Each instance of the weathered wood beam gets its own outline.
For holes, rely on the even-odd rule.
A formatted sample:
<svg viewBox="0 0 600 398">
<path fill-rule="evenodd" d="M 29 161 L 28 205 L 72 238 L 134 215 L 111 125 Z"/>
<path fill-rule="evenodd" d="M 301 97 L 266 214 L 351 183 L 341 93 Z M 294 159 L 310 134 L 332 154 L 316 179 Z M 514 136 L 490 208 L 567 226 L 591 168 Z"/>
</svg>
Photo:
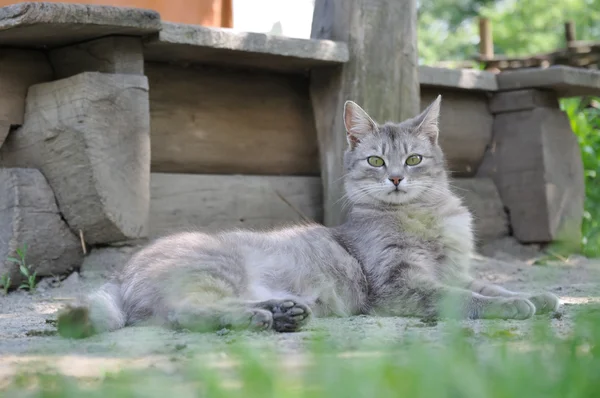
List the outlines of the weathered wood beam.
<svg viewBox="0 0 600 398">
<path fill-rule="evenodd" d="M 141 38 L 126 36 L 110 36 L 59 48 L 49 51 L 49 58 L 55 73 L 55 79 L 65 78 L 84 72 L 96 72 L 118 74 L 144 75 L 144 58 Z"/>
<path fill-rule="evenodd" d="M 324 186 L 324 221 L 326 225 L 332 226 L 343 222 L 345 213 L 340 200 L 343 193 L 343 153 L 347 145 L 342 118 L 343 106 L 346 100 L 353 100 L 363 107 L 376 121 L 399 121 L 416 115 L 419 110 L 419 88 L 417 62 L 416 0 L 316 0 L 311 37 L 317 39 L 326 39 L 348 43 L 350 60 L 339 68 L 314 68 L 311 73 L 311 94 L 319 143 L 322 179 Z"/>
</svg>

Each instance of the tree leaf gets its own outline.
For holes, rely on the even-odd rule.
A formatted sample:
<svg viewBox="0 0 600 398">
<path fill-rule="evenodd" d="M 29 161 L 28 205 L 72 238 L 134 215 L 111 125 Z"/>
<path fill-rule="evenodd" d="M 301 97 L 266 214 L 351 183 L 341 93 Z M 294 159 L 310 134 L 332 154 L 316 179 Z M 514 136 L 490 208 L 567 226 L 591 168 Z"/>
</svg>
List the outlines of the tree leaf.
<svg viewBox="0 0 600 398">
<path fill-rule="evenodd" d="M 20 269 L 21 274 L 26 275 L 24 276 L 29 276 L 29 270 L 24 266 L 22 265 L 21 264 Z"/>
<path fill-rule="evenodd" d="M 7 257 L 7 259 L 6 260 L 14 263 L 21 264 L 21 261 L 13 257 Z"/>
</svg>

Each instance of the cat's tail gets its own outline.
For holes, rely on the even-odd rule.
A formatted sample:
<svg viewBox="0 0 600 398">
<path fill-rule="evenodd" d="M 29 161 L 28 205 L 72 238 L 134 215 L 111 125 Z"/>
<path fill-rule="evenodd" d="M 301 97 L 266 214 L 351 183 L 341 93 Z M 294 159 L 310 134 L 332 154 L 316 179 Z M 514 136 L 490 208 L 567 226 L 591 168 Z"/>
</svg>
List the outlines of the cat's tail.
<svg viewBox="0 0 600 398">
<path fill-rule="evenodd" d="M 105 284 L 97 291 L 86 297 L 81 304 L 73 306 L 67 306 L 58 316 L 57 324 L 58 332 L 61 336 L 69 338 L 85 338 L 95 334 L 116 330 L 124 327 L 126 323 L 126 315 L 123 310 L 120 290 L 120 286 L 113 282 Z"/>
</svg>

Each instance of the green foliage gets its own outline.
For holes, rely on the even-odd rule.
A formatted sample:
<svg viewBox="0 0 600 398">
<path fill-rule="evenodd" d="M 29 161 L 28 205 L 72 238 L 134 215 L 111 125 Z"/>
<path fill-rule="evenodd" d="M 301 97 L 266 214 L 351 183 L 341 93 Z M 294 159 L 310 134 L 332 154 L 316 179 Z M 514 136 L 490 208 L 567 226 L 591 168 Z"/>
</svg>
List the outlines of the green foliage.
<svg viewBox="0 0 600 398">
<path fill-rule="evenodd" d="M 585 255 L 592 257 L 600 257 L 600 174 L 600 127 L 600 98 L 570 98 L 561 100 L 561 107 L 567 114 L 571 122 L 572 129 L 577 136 L 580 144 L 584 168 L 586 189 L 585 210 L 582 229 L 583 237 L 583 250 Z"/>
<path fill-rule="evenodd" d="M 417 337 L 398 345 L 385 345 L 348 353 L 337 351 L 331 341 L 316 339 L 303 357 L 290 358 L 286 353 L 279 353 L 247 344 L 236 344 L 211 360 L 204 356 L 190 358 L 175 372 L 164 373 L 154 369 L 142 371 L 125 371 L 108 375 L 101 380 L 81 380 L 45 373 L 22 373 L 0 394 L 5 398 L 26 398 L 49 397 L 59 398 L 92 397 L 170 397 L 258 398 L 271 397 L 294 398 L 357 397 L 372 398 L 419 397 L 502 398 L 522 397 L 535 398 L 591 398 L 597 396 L 600 386 L 600 308 L 589 307 L 577 314 L 574 332 L 563 338 L 554 335 L 550 328 L 551 319 L 541 318 L 532 321 L 532 329 L 527 340 L 515 345 L 513 329 L 502 329 L 491 332 L 487 344 L 476 344 L 481 335 L 470 330 L 465 333 L 461 323 L 446 323 L 443 341 L 433 344 Z"/>
<path fill-rule="evenodd" d="M 2 284 L 2 288 L 4 295 L 7 295 L 12 283 L 11 279 L 9 275 L 10 274 L 6 274 L 1 277 L 0 278 L 0 283 Z"/>
<path fill-rule="evenodd" d="M 17 254 L 19 258 L 9 257 L 6 259 L 9 261 L 15 263 L 19 265 L 20 273 L 26 278 L 27 282 L 20 285 L 18 289 L 27 289 L 31 292 L 35 290 L 36 286 L 36 281 L 37 271 L 31 272 L 31 265 L 28 266 L 26 262 L 27 245 L 24 243 L 22 248 L 17 248 Z"/>
<path fill-rule="evenodd" d="M 600 40 L 600 0 L 439 0 L 421 0 L 419 6 L 419 53 L 421 63 L 432 64 L 441 61 L 469 60 L 478 53 L 479 36 L 477 16 L 483 16 L 489 18 L 492 24 L 494 50 L 496 55 L 522 56 L 551 51 L 564 47 L 564 23 L 570 20 L 575 23 L 577 40 Z M 600 113 L 597 108 L 589 107 L 591 99 L 574 99 L 562 99 L 562 106 L 569 116 L 573 130 L 578 137 L 581 147 L 585 170 L 586 188 L 585 217 L 583 221 L 583 251 L 586 256 L 600 257 L 599 233 L 600 229 L 600 189 L 596 175 L 599 170 L 600 142 Z"/>
</svg>

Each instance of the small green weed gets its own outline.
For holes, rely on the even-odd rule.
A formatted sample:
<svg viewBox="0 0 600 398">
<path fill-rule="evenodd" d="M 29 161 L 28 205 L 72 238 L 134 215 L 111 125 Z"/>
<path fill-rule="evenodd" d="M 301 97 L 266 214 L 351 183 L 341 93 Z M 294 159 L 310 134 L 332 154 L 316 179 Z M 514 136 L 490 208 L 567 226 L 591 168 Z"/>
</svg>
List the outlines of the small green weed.
<svg viewBox="0 0 600 398">
<path fill-rule="evenodd" d="M 11 279 L 9 275 L 10 274 L 6 274 L 1 277 L 0 278 L 0 283 L 2 284 L 2 288 L 4 295 L 8 295 L 8 291 L 12 283 Z"/>
<path fill-rule="evenodd" d="M 8 257 L 7 260 L 19 265 L 20 272 L 26 279 L 28 283 L 22 283 L 19 287 L 19 289 L 26 289 L 33 293 L 36 287 L 36 281 L 37 271 L 31 272 L 31 265 L 28 266 L 26 262 L 27 246 L 25 242 L 22 248 L 17 248 L 16 252 L 19 257 L 20 258 Z"/>
</svg>

